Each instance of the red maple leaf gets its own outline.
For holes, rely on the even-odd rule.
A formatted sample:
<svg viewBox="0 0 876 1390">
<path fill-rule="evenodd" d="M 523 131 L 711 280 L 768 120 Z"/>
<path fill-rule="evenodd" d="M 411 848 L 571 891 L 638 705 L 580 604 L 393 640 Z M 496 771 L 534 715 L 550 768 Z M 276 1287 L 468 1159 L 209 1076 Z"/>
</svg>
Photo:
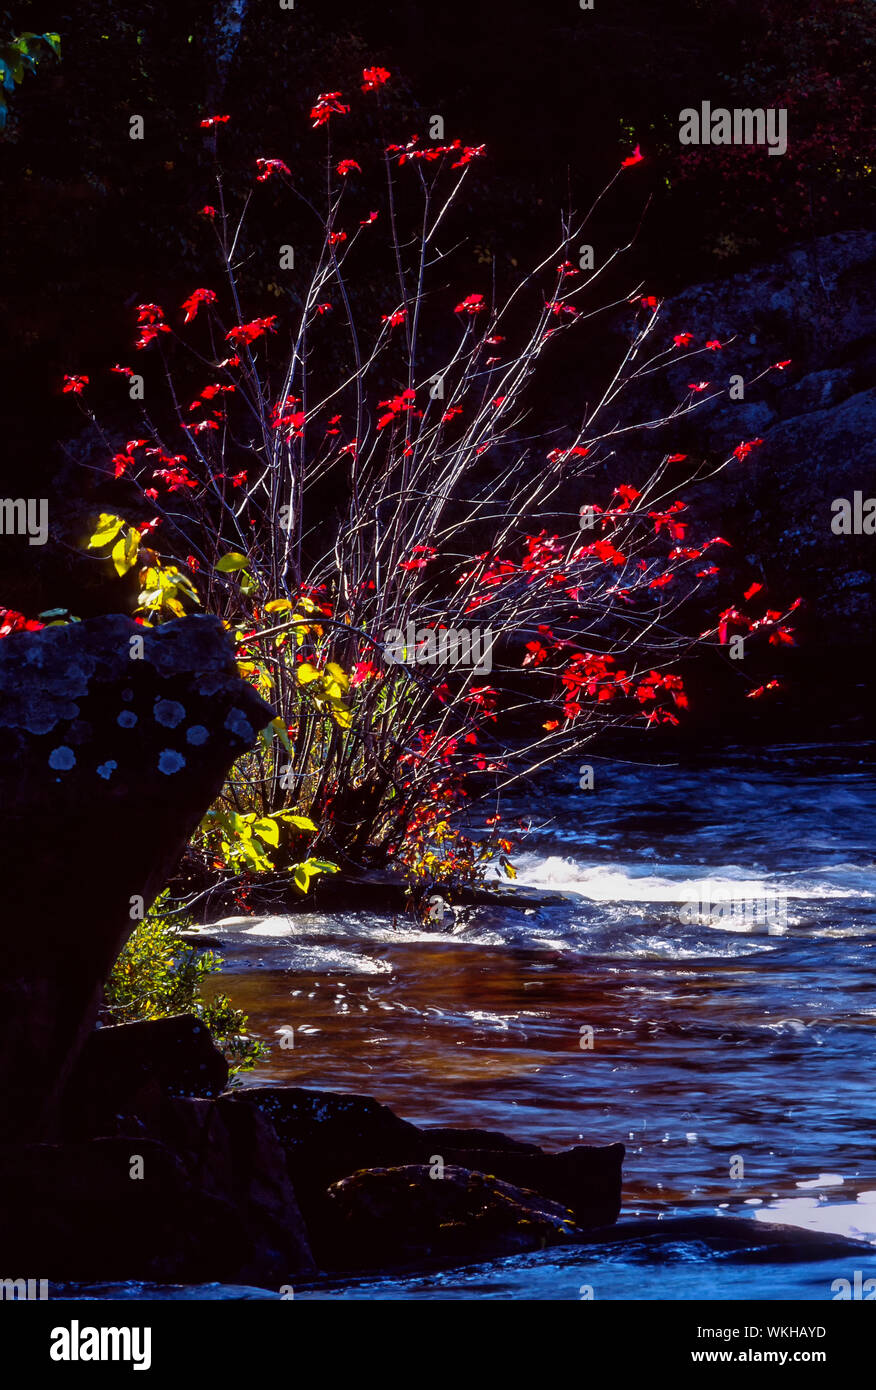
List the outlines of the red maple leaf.
<svg viewBox="0 0 876 1390">
<path fill-rule="evenodd" d="M 213 291 L 208 289 L 196 289 L 183 303 L 181 307 L 185 312 L 184 322 L 191 322 L 196 316 L 201 305 L 215 303 L 218 295 Z"/>
<path fill-rule="evenodd" d="M 471 316 L 481 311 L 485 308 L 484 299 L 482 294 L 470 294 L 456 306 L 454 312 L 458 313 L 464 312 Z"/>
<path fill-rule="evenodd" d="M 764 442 L 762 438 L 757 438 L 750 441 L 740 443 L 733 451 L 733 455 L 741 461 L 750 453 L 753 448 L 760 446 Z"/>
<path fill-rule="evenodd" d="M 241 325 L 230 330 L 226 333 L 225 338 L 236 346 L 251 343 L 269 331 L 275 331 L 277 322 L 277 316 L 273 315 L 253 320 L 249 323 Z"/>
<path fill-rule="evenodd" d="M 390 71 L 380 66 L 372 66 L 363 70 L 362 76 L 363 80 L 362 85 L 362 91 L 367 92 L 375 90 L 386 83 L 391 76 Z"/>
<path fill-rule="evenodd" d="M 266 158 L 258 157 L 255 162 L 259 171 L 257 175 L 257 181 L 265 181 L 275 174 L 285 174 L 291 176 L 291 172 L 288 167 L 282 160 L 274 158 Z"/>
<path fill-rule="evenodd" d="M 349 114 L 350 106 L 341 101 L 342 94 L 340 91 L 332 92 L 319 94 L 316 102 L 310 113 L 314 127 L 326 124 L 333 114 Z"/>
</svg>

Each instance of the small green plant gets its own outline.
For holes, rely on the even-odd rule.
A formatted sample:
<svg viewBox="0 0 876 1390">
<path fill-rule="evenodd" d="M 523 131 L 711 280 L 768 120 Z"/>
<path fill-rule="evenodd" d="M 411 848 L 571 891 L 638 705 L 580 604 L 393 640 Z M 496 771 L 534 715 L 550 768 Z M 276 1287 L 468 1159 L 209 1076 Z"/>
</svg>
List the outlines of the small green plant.
<svg viewBox="0 0 876 1390">
<path fill-rule="evenodd" d="M 7 117 L 7 98 L 29 73 L 35 73 L 40 62 L 47 56 L 60 57 L 60 36 L 56 33 L 38 34 L 27 32 L 17 36 L 7 33 L 0 35 L 0 133 L 5 128 Z"/>
<path fill-rule="evenodd" d="M 232 1074 L 252 1069 L 256 1062 L 267 1054 L 267 1046 L 248 1033 L 248 1017 L 222 993 L 207 1002 L 200 996 L 203 980 L 221 969 L 223 959 L 211 951 L 200 951 L 180 937 L 180 933 L 189 923 L 187 918 L 170 912 L 168 894 L 164 892 L 136 927 L 115 963 L 105 987 L 105 1007 L 113 1022 L 122 1023 L 160 1018 L 180 1013 L 193 1013 L 200 1019 L 230 1064 Z"/>
</svg>

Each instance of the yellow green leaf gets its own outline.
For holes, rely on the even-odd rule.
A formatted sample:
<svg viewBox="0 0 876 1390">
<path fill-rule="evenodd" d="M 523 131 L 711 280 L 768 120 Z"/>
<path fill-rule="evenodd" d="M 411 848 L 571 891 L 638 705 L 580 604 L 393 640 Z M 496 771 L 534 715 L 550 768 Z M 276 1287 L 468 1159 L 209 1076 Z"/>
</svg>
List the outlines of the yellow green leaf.
<svg viewBox="0 0 876 1390">
<path fill-rule="evenodd" d="M 303 863 L 294 866 L 292 879 L 301 892 L 306 894 L 309 888 L 311 878 L 313 876 L 307 864 Z"/>
<path fill-rule="evenodd" d="M 119 539 L 112 549 L 111 555 L 117 574 L 121 577 L 131 569 L 136 562 L 138 554 L 140 538 L 140 532 L 132 526 L 126 534 Z"/>
<path fill-rule="evenodd" d="M 165 574 L 168 587 L 172 585 L 186 596 L 195 602 L 200 602 L 192 581 L 175 566 L 169 566 L 162 572 Z"/>
<path fill-rule="evenodd" d="M 287 752 L 291 752 L 291 744 L 286 723 L 280 715 L 273 719 L 268 727 L 273 728 L 277 736 L 280 740 Z"/>
<path fill-rule="evenodd" d="M 325 668 L 327 675 L 331 677 L 340 687 L 343 692 L 348 691 L 350 685 L 349 678 L 342 668 L 337 663 L 329 662 Z"/>
<path fill-rule="evenodd" d="M 318 829 L 317 825 L 309 818 L 305 816 L 290 812 L 277 813 L 279 818 L 299 829 L 309 831 L 315 833 Z"/>
<path fill-rule="evenodd" d="M 245 569 L 249 563 L 248 558 L 238 552 L 233 551 L 228 553 L 219 560 L 215 566 L 216 570 L 222 573 L 228 573 Z"/>
<path fill-rule="evenodd" d="M 123 519 L 112 514 L 100 513 L 98 520 L 97 527 L 87 543 L 87 548 L 98 548 L 106 544 L 114 538 L 125 524 Z"/>
<path fill-rule="evenodd" d="M 322 873 L 334 873 L 339 872 L 339 867 L 331 861 L 315 859 L 309 859 L 292 867 L 293 880 L 302 893 L 308 892 L 311 879 L 315 876 Z"/>
<path fill-rule="evenodd" d="M 252 828 L 254 834 L 258 835 L 262 840 L 276 847 L 279 845 L 279 827 L 275 819 L 269 817 L 265 817 L 255 821 Z"/>
</svg>

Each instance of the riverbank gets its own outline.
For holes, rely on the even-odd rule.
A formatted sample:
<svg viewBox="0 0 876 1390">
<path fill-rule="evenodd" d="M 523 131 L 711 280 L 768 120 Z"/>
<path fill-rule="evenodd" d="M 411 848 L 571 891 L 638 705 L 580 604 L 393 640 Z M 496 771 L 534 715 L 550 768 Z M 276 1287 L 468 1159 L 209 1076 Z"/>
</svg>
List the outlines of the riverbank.
<svg viewBox="0 0 876 1390">
<path fill-rule="evenodd" d="M 484 907 L 467 928 L 432 930 L 374 913 L 311 914 L 215 926 L 227 964 L 223 980 L 263 1038 L 278 1041 L 281 1028 L 295 1028 L 295 1049 L 274 1047 L 252 1083 L 294 1083 L 370 1092 L 416 1122 L 492 1127 L 550 1150 L 581 1142 L 625 1142 L 624 1209 L 607 1268 L 613 1297 L 636 1296 L 648 1245 L 624 1244 L 625 1222 L 658 1219 L 667 1232 L 680 1222 L 738 1218 L 751 1230 L 785 1222 L 802 1233 L 835 1232 L 875 1242 L 871 1153 L 873 1009 L 871 953 L 876 925 L 876 787 L 872 745 L 809 744 L 739 749 L 660 768 L 599 760 L 594 794 L 579 790 L 574 768 L 560 769 L 553 785 L 533 788 L 525 803 L 536 829 L 518 864 L 523 885 L 576 895 L 574 902 L 509 913 Z M 828 1280 L 795 1263 L 801 1250 L 779 1264 L 753 1253 L 738 1264 L 681 1227 L 677 1267 L 667 1255 L 665 1297 L 806 1297 L 831 1297 Z M 398 1297 L 461 1297 L 476 1284 L 498 1296 L 553 1298 L 581 1251 L 570 1261 L 545 1255 L 468 1275 L 405 1284 Z M 852 1253 L 824 1266 L 843 1279 Z M 594 1029 L 593 1048 L 581 1048 L 582 1027 Z M 724 908 L 750 903 L 749 920 Z M 762 904 L 775 920 L 756 920 Z"/>
</svg>

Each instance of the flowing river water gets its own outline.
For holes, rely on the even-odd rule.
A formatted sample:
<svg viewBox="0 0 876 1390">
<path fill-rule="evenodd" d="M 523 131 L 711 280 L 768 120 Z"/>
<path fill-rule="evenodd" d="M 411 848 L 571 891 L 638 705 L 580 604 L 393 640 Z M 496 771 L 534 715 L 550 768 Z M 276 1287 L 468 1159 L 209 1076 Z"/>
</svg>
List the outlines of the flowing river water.
<svg viewBox="0 0 876 1390">
<path fill-rule="evenodd" d="M 435 1298 L 577 1299 L 588 1285 L 597 1299 L 831 1299 L 833 1280 L 876 1277 L 876 1168 L 873 1070 L 876 1035 L 876 774 L 873 746 L 845 744 L 726 750 L 719 758 L 659 766 L 610 761 L 595 763 L 596 790 L 579 790 L 577 766 L 555 773 L 511 809 L 534 823 L 517 863 L 521 883 L 577 895 L 561 904 L 526 909 L 481 908 L 465 927 L 448 920 L 430 929 L 369 912 L 228 921 L 217 928 L 227 966 L 219 981 L 271 1046 L 271 1056 L 245 1084 L 283 1083 L 373 1095 L 413 1122 L 497 1129 L 553 1150 L 581 1143 L 626 1143 L 623 1214 L 610 1239 L 423 1275 L 340 1280 L 295 1291 L 303 1298 Z M 277 1296 L 216 1287 L 208 1297 Z M 279 1047 L 279 1030 L 292 1027 L 294 1047 Z M 773 1244 L 778 1226 L 791 1231 Z"/>
</svg>

